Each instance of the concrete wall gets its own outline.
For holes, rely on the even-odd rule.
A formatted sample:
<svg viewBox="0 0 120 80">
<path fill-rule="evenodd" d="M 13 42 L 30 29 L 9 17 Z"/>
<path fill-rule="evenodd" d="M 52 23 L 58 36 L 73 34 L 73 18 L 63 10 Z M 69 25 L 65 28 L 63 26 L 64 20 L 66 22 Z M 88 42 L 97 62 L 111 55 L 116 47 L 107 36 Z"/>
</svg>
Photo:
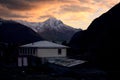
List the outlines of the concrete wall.
<svg viewBox="0 0 120 80">
<path fill-rule="evenodd" d="M 37 55 L 35 56 L 42 57 L 66 57 L 66 49 L 61 49 L 61 54 L 58 54 L 58 49 L 38 49 L 37 51 Z"/>
</svg>

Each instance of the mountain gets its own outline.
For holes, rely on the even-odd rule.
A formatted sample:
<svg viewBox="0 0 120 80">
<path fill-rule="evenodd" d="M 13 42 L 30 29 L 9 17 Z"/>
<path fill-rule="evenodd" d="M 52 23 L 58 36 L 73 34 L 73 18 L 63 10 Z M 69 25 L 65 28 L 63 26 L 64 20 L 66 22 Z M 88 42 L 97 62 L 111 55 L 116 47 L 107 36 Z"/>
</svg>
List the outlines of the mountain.
<svg viewBox="0 0 120 80">
<path fill-rule="evenodd" d="M 58 19 L 52 17 L 50 18 L 44 22 L 39 23 L 41 22 L 36 23 L 32 22 L 31 24 L 31 22 L 19 21 L 18 22 L 27 26 L 31 28 L 36 31 L 36 32 L 40 34 L 41 37 L 47 40 L 54 41 L 68 41 L 69 43 L 69 41 L 74 34 L 78 31 L 81 31 L 81 29 L 76 29 L 64 24 L 61 20 L 56 20 Z"/>
<path fill-rule="evenodd" d="M 41 35 L 39 35 L 34 31 L 26 26 L 11 20 L 8 20 L 0 19 L 0 43 L 4 43 L 16 45 L 16 46 L 19 45 L 26 44 L 27 43 L 34 42 L 40 40 L 44 40 L 39 36 Z"/>
<path fill-rule="evenodd" d="M 120 3 L 118 3 L 118 4 L 111 8 L 110 10 L 103 14 L 99 17 L 94 20 L 89 26 L 87 30 L 81 32 L 77 32 L 72 38 L 72 39 L 69 44 L 69 46 L 73 49 L 69 52 L 71 52 L 71 55 L 76 56 L 74 55 L 79 55 L 78 59 L 83 59 L 87 60 L 87 61 L 92 63 L 96 66 L 103 69 L 109 71 L 107 72 L 111 72 L 112 75 L 117 76 L 117 73 L 115 72 L 120 72 L 118 70 L 120 66 L 119 65 L 119 60 L 120 46 L 119 48 L 120 42 Z M 74 54 L 72 53 L 73 51 L 74 53 Z M 111 79 L 114 80 L 116 79 Z"/>
</svg>

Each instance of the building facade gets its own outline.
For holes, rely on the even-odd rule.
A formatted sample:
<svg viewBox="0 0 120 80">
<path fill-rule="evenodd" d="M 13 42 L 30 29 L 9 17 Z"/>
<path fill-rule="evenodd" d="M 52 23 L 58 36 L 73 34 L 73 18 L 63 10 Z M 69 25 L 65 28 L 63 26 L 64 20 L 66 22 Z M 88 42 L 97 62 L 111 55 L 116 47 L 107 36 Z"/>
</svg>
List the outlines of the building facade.
<svg viewBox="0 0 120 80">
<path fill-rule="evenodd" d="M 67 53 L 67 50 L 65 50 L 69 47 L 62 45 L 47 41 L 39 41 L 37 42 L 36 42 L 20 46 L 18 50 L 18 55 L 19 53 L 18 60 L 18 66 L 20 67 L 24 66 L 28 66 L 29 64 L 28 60 L 28 56 L 31 56 L 36 57 L 41 59 L 41 63 L 43 63 L 43 64 L 48 60 L 52 58 L 62 58 L 66 57 Z"/>
</svg>

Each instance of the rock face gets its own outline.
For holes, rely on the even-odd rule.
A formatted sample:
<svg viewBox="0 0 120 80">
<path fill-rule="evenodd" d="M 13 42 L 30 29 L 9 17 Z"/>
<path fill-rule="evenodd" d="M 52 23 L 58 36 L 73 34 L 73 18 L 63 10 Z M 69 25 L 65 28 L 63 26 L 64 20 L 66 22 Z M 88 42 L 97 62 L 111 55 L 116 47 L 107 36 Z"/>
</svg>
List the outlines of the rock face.
<svg viewBox="0 0 120 80">
<path fill-rule="evenodd" d="M 84 59 L 85 59 L 92 62 L 100 67 L 107 69 L 108 67 L 113 69 L 113 67 L 117 69 L 118 65 L 119 65 L 119 61 L 120 47 L 119 48 L 120 42 L 120 3 L 116 5 L 107 12 L 102 15 L 94 20 L 90 25 L 87 30 L 80 32 L 76 33 L 73 37 L 69 44 L 69 45 L 72 49 L 71 52 L 75 52 L 76 53 L 70 55 L 78 55 L 81 56 L 77 58 Z"/>
</svg>

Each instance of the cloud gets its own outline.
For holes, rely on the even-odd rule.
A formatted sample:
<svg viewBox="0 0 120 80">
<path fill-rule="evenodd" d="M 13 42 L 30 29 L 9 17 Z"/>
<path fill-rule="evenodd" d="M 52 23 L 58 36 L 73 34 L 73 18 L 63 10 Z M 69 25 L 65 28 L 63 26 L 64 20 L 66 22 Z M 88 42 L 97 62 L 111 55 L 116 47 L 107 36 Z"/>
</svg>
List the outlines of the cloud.
<svg viewBox="0 0 120 80">
<path fill-rule="evenodd" d="M 48 2 L 57 1 L 55 0 L 26 0 L 24 1 L 33 2 Z"/>
<path fill-rule="evenodd" d="M 90 1 L 88 0 L 79 0 L 79 1 L 84 3 L 85 2 L 86 3 Z"/>
<path fill-rule="evenodd" d="M 72 25 L 76 27 L 77 26 L 88 27 L 79 24 L 85 22 L 87 26 L 95 17 L 100 15 L 104 12 L 111 8 L 115 3 L 119 2 L 119 0 L 110 0 L 112 1 L 106 0 L 0 0 L 0 17 L 8 19 L 12 19 L 11 18 L 15 20 L 20 19 L 30 21 L 34 21 L 39 22 L 37 21 L 42 21 L 50 17 L 57 17 L 55 18 L 60 19 L 65 22 L 69 25 L 69 23 L 71 27 Z M 102 10 L 99 10 L 100 9 Z M 92 15 L 94 16 L 91 16 Z"/>
<path fill-rule="evenodd" d="M 87 11 L 91 9 L 88 7 L 81 6 L 77 5 L 71 5 L 73 4 L 69 5 L 64 5 L 60 7 L 62 9 L 59 11 L 66 12 L 81 12 L 79 11 L 83 12 L 81 11 Z"/>
<path fill-rule="evenodd" d="M 41 6 L 41 7 L 45 5 L 43 4 L 47 4 L 52 5 L 49 3 L 55 3 L 59 1 L 57 0 L 0 0 L 0 5 L 4 7 L 5 8 L 13 10 L 21 11 L 26 10 L 30 10 L 35 8 L 39 6 Z"/>
<path fill-rule="evenodd" d="M 0 16 L 8 18 L 22 18 L 26 17 L 26 18 L 32 15 L 26 15 L 26 13 L 34 14 L 34 12 L 37 17 L 38 13 L 36 11 L 37 9 L 39 13 L 41 9 L 42 12 L 43 10 L 43 9 L 48 7 L 49 8 L 48 6 L 52 4 L 50 3 L 55 3 L 56 0 L 0 0 Z M 33 14 L 32 16 L 34 16 Z"/>
<path fill-rule="evenodd" d="M 24 0 L 0 0 L 0 5 L 5 8 L 13 10 L 27 10 L 32 9 L 33 5 Z"/>
<path fill-rule="evenodd" d="M 1 7 L 0 8 L 0 16 L 3 18 L 29 18 L 27 16 L 19 15 L 16 13 L 12 12 L 7 9 L 5 9 Z"/>
<path fill-rule="evenodd" d="M 75 2 L 75 0 L 57 0 L 60 2 L 64 3 L 68 3 Z"/>
<path fill-rule="evenodd" d="M 44 19 L 49 18 L 54 16 L 50 15 L 44 15 L 42 16 L 41 16 L 37 19 Z"/>
<path fill-rule="evenodd" d="M 102 2 L 105 3 L 103 2 L 108 0 L 94 0 L 93 1 L 98 2 Z"/>
</svg>

